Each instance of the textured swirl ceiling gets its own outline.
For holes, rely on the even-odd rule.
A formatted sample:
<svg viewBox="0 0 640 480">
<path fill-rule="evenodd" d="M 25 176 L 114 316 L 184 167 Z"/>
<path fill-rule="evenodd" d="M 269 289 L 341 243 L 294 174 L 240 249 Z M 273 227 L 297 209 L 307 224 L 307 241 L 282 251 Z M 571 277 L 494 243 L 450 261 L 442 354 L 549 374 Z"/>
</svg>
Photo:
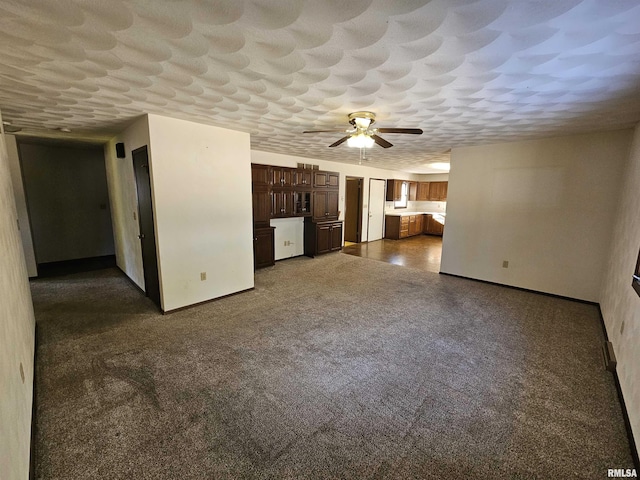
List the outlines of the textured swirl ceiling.
<svg viewBox="0 0 640 480">
<path fill-rule="evenodd" d="M 347 127 L 347 113 L 359 110 L 375 111 L 379 127 L 420 127 L 426 132 L 421 136 L 387 134 L 382 136 L 396 145 L 386 150 L 376 146 L 368 152 L 370 165 L 416 172 L 425 171 L 425 164 L 442 159 L 451 147 L 632 126 L 640 120 L 640 2 L 636 0 L 481 0 L 477 1 L 345 0 L 217 0 L 213 1 L 111 0 L 1 0 L 0 5 L 0 106 L 4 119 L 32 135 L 82 137 L 98 140 L 109 138 L 142 113 L 153 113 L 250 132 L 253 149 L 352 163 L 358 162 L 358 149 L 326 147 L 342 134 L 302 134 L 303 130 Z M 71 135 L 54 130 L 69 127 Z"/>
</svg>

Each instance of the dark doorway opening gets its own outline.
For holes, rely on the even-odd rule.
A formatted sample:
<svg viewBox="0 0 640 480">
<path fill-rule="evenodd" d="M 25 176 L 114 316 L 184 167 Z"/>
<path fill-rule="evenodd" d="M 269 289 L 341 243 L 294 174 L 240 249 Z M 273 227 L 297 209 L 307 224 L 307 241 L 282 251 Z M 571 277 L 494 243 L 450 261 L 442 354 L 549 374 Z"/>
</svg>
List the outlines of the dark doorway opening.
<svg viewBox="0 0 640 480">
<path fill-rule="evenodd" d="M 346 177 L 345 214 L 345 232 L 344 237 L 346 242 L 360 243 L 362 238 L 362 222 L 363 200 L 363 178 L 359 177 Z"/>
<path fill-rule="evenodd" d="M 141 241 L 143 268 L 144 272 L 145 290 L 147 296 L 161 309 L 159 280 L 154 222 L 151 193 L 148 153 L 147 146 L 133 150 L 132 154 L 137 190 L 138 203 L 139 237 Z"/>
</svg>

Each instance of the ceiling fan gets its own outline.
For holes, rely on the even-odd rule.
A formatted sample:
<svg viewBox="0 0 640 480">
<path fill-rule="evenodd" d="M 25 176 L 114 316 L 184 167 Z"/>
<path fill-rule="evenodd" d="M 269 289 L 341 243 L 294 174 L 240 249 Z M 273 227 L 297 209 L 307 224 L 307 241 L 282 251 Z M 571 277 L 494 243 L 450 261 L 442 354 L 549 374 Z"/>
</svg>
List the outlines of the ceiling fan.
<svg viewBox="0 0 640 480">
<path fill-rule="evenodd" d="M 376 144 L 384 148 L 388 148 L 393 146 L 393 144 L 379 136 L 378 133 L 390 133 L 413 134 L 419 135 L 423 133 L 422 129 L 412 128 L 370 128 L 375 121 L 375 113 L 364 111 L 349 113 L 348 119 L 353 128 L 346 130 L 340 129 L 328 130 L 305 131 L 302 133 L 313 133 L 342 132 L 347 133 L 347 135 L 328 146 L 335 147 L 340 145 L 346 141 L 349 147 L 363 148 L 369 148 Z"/>
</svg>

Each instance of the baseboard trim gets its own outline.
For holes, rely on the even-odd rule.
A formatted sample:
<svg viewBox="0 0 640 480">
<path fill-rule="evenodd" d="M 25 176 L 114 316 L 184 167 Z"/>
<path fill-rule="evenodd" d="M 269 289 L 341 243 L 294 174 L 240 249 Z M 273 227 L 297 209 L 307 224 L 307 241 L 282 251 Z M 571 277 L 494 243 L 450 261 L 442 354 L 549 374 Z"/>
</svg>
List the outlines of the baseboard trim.
<svg viewBox="0 0 640 480">
<path fill-rule="evenodd" d="M 255 289 L 255 287 L 253 287 L 225 295 L 200 302 L 193 304 L 169 310 L 162 311 L 163 315 L 171 314 L 186 310 L 206 304 L 224 299 L 233 296 L 237 295 L 251 291 Z"/>
<path fill-rule="evenodd" d="M 33 372 L 33 381 L 31 426 L 30 450 L 29 469 L 29 479 L 34 480 L 36 477 L 36 454 L 37 444 L 36 440 L 37 436 L 37 420 L 36 416 L 37 408 L 37 383 L 36 379 L 37 373 L 37 361 L 39 341 L 38 340 L 38 326 L 36 322 L 34 329 L 34 349 Z"/>
<path fill-rule="evenodd" d="M 616 368 L 610 372 L 613 377 L 621 408 L 626 431 L 632 456 L 636 470 L 640 470 L 640 459 L 632 428 L 625 402 Z M 609 342 L 608 332 L 607 334 L 606 326 L 600 305 L 598 303 L 598 309 L 601 328 L 606 342 Z"/>
<path fill-rule="evenodd" d="M 599 306 L 598 302 L 589 301 L 585 300 L 561 295 L 529 289 L 501 283 L 454 274 L 444 272 L 440 271 L 439 274 L 473 281 L 493 285 L 530 293 L 561 299 L 567 300 L 590 305 Z"/>
</svg>

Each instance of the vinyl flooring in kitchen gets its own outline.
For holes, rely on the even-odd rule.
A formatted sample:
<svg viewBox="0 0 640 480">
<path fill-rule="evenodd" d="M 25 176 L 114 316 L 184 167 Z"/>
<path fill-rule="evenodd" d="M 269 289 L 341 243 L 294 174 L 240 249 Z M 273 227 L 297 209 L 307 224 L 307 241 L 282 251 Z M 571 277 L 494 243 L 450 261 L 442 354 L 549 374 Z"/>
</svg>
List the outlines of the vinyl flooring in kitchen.
<svg viewBox="0 0 640 480">
<path fill-rule="evenodd" d="M 345 245 L 342 251 L 343 253 L 367 258 L 437 273 L 440 271 L 440 267 L 442 248 L 442 237 L 429 235 L 420 235 L 399 240 L 386 239 L 365 243 Z"/>
</svg>

